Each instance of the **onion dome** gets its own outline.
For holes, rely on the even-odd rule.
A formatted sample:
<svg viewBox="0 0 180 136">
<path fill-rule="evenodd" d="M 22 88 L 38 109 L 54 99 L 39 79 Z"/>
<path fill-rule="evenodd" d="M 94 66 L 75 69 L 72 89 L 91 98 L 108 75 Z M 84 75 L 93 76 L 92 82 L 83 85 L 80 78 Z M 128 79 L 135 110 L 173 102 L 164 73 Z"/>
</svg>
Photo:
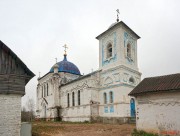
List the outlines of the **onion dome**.
<svg viewBox="0 0 180 136">
<path fill-rule="evenodd" d="M 77 66 L 71 62 L 67 61 L 67 56 L 68 55 L 64 54 L 64 58 L 63 61 L 61 61 L 57 63 L 58 67 L 58 72 L 63 72 L 79 75 L 81 75 L 79 70 Z M 54 68 L 53 66 L 50 70 L 50 72 L 54 72 Z"/>
</svg>

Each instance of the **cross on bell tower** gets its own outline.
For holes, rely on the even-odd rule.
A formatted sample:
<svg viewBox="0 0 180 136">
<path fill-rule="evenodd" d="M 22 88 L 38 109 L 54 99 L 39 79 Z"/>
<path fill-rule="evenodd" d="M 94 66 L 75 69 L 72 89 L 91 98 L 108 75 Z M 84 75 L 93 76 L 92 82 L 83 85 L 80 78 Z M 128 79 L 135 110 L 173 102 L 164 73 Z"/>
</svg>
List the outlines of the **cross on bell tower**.
<svg viewBox="0 0 180 136">
<path fill-rule="evenodd" d="M 117 22 L 119 22 L 119 13 L 120 15 L 119 9 L 116 10 L 117 14 Z"/>
</svg>

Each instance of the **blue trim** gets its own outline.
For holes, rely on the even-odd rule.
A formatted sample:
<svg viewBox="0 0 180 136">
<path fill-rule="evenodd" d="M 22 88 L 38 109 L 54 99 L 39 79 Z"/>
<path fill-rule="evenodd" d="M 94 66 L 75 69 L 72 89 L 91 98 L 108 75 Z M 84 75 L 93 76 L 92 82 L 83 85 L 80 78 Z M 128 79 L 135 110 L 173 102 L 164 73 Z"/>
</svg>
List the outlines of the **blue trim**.
<svg viewBox="0 0 180 136">
<path fill-rule="evenodd" d="M 114 111 L 114 106 L 112 104 L 110 107 L 110 113 L 113 113 Z"/>
<path fill-rule="evenodd" d="M 104 51 L 106 47 L 107 46 L 102 43 L 104 43 L 103 39 L 101 44 L 102 46 L 102 66 L 104 66 L 116 61 L 117 59 L 116 45 L 116 39 L 117 35 L 116 37 L 116 32 L 113 33 L 114 39 L 114 45 L 113 50 L 114 52 L 113 57 L 108 60 L 105 60 Z"/>
<path fill-rule="evenodd" d="M 124 46 L 126 48 L 128 43 L 130 43 L 132 49 L 135 49 L 135 46 L 136 46 L 135 39 L 130 35 L 127 32 L 124 32 Z M 126 57 L 126 62 L 131 65 L 135 62 L 133 61 L 130 58 Z M 128 40 L 128 43 L 125 42 Z M 135 56 L 136 54 L 134 54 Z M 134 53 L 136 53 L 134 52 Z"/>
<path fill-rule="evenodd" d="M 104 112 L 107 113 L 108 113 L 108 106 L 104 106 Z"/>
</svg>

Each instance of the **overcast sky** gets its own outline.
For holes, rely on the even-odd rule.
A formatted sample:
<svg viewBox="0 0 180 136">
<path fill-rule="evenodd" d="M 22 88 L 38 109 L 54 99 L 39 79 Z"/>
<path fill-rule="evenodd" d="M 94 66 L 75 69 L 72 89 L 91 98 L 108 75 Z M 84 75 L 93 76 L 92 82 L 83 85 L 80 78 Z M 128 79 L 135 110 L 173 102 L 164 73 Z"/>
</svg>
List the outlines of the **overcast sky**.
<svg viewBox="0 0 180 136">
<path fill-rule="evenodd" d="M 48 72 L 55 62 L 56 56 L 60 62 L 63 58 L 63 50 L 62 46 L 66 43 L 69 48 L 67 52 L 68 56 L 67 55 L 68 60 L 76 64 L 82 73 L 86 74 L 92 71 L 90 69 L 97 70 L 98 68 L 98 41 L 94 38 L 107 29 L 110 25 L 116 21 L 116 9 L 119 9 L 120 13 L 120 20 L 124 21 L 127 25 L 131 28 L 142 38 L 138 40 L 138 59 L 139 69 L 142 74 L 142 79 L 146 77 L 176 73 L 180 72 L 180 0 L 99 0 L 23 0 L 0 0 L 0 40 L 3 42 L 17 54 L 21 59 L 37 76 L 32 79 L 26 86 L 26 95 L 22 98 L 23 105 L 28 97 L 36 99 L 36 89 L 38 74 L 40 71 L 42 76 Z"/>
</svg>

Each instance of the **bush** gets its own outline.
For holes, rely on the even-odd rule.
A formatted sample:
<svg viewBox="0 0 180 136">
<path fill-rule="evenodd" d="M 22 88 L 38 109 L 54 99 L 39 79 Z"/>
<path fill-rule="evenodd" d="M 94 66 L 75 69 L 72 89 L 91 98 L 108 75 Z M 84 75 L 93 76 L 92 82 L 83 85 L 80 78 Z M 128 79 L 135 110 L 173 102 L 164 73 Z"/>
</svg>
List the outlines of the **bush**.
<svg viewBox="0 0 180 136">
<path fill-rule="evenodd" d="M 90 123 L 90 122 L 86 120 L 82 123 Z"/>
<path fill-rule="evenodd" d="M 157 134 L 149 133 L 146 132 L 141 130 L 142 131 L 139 131 L 135 129 L 134 129 L 131 135 L 134 136 L 159 136 Z"/>
</svg>

